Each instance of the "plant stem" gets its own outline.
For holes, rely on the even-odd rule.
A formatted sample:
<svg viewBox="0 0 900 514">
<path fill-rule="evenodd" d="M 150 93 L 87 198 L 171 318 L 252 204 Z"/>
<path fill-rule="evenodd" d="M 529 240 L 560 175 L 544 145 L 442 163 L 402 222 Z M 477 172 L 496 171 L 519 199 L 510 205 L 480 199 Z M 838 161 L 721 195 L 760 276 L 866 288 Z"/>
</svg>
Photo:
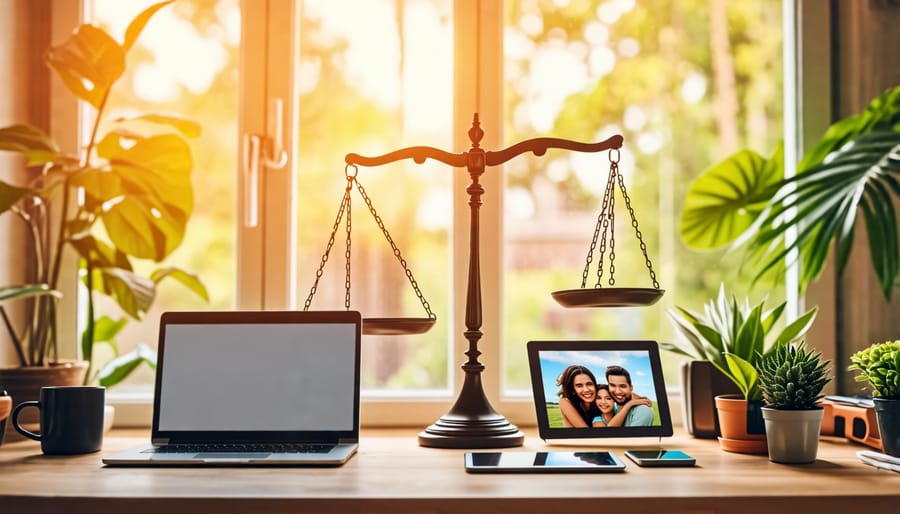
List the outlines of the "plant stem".
<svg viewBox="0 0 900 514">
<path fill-rule="evenodd" d="M 22 345 L 21 340 L 16 333 L 9 318 L 5 309 L 0 305 L 0 315 L 2 317 L 12 341 L 21 365 L 22 366 L 26 366 L 27 362 Z"/>
<path fill-rule="evenodd" d="M 87 304 L 86 323 L 85 330 L 82 336 L 82 357 L 88 361 L 88 368 L 84 378 L 84 385 L 89 385 L 93 380 L 92 374 L 94 366 L 93 355 L 94 333 L 94 313 L 93 290 L 93 268 L 89 260 L 85 265 L 87 273 L 86 277 L 87 299 Z"/>
</svg>

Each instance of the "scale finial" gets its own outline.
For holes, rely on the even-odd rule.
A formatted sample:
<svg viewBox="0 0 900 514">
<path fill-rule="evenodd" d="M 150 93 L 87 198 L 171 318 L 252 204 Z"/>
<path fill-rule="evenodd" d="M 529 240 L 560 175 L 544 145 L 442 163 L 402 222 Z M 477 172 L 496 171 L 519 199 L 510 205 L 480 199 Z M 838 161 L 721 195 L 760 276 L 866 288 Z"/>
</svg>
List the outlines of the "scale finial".
<svg viewBox="0 0 900 514">
<path fill-rule="evenodd" d="M 468 130 L 468 135 L 472 144 L 473 148 L 478 148 L 480 142 L 484 135 L 484 131 L 480 127 L 479 117 L 478 112 L 474 113 L 472 127 Z"/>
</svg>

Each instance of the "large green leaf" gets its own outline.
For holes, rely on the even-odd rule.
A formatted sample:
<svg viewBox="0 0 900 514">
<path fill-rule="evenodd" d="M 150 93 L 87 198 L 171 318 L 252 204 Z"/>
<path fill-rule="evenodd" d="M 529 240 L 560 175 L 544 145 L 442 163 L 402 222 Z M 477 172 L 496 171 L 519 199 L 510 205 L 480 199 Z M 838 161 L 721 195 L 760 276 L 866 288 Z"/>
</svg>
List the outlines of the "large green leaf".
<svg viewBox="0 0 900 514">
<path fill-rule="evenodd" d="M 114 341 L 116 336 L 124 329 L 128 322 L 128 318 L 121 318 L 116 320 L 104 315 L 95 321 L 94 336 L 94 342 L 109 342 Z"/>
<path fill-rule="evenodd" d="M 56 144 L 41 129 L 28 125 L 20 124 L 7 127 L 0 128 L 0 150 L 19 152 L 26 156 L 28 166 L 38 165 L 54 161 L 59 155 L 59 150 Z"/>
<path fill-rule="evenodd" d="M 180 136 L 168 134 L 139 139 L 129 146 L 121 135 L 113 133 L 103 138 L 97 146 L 98 155 L 110 160 L 111 168 L 109 172 L 99 172 L 79 178 L 79 184 L 86 188 L 88 198 L 95 196 L 103 202 L 102 220 L 111 241 L 124 252 L 135 257 L 161 261 L 179 246 L 183 239 L 187 223 L 193 208 L 193 191 L 190 179 L 192 164 L 190 148 Z"/>
<path fill-rule="evenodd" d="M 820 141 L 804 155 L 797 167 L 798 173 L 802 173 L 807 170 L 822 164 L 826 157 L 857 137 L 872 130 L 889 128 L 900 121 L 900 86 L 887 90 L 877 97 L 873 99 L 864 111 L 858 114 L 842 119 L 831 126 Z"/>
<path fill-rule="evenodd" d="M 126 254 L 118 249 L 113 247 L 98 239 L 88 233 L 83 233 L 70 239 L 70 243 L 91 268 L 97 269 L 102 268 L 120 268 L 126 270 L 134 270 Z"/>
<path fill-rule="evenodd" d="M 155 285 L 152 281 L 133 272 L 122 268 L 101 268 L 94 270 L 94 283 L 97 290 L 113 298 L 122 310 L 134 319 L 141 319 L 153 303 L 156 291 Z"/>
<path fill-rule="evenodd" d="M 0 214 L 10 209 L 23 198 L 34 194 L 33 190 L 26 188 L 21 188 L 12 185 L 0 180 Z"/>
<path fill-rule="evenodd" d="M 46 62 L 60 78 L 69 90 L 79 98 L 88 102 L 98 110 L 105 100 L 111 87 L 123 74 L 125 67 L 125 54 L 121 46 L 104 31 L 92 25 L 85 24 L 78 27 L 72 35 L 60 45 L 51 47 L 44 56 Z"/>
<path fill-rule="evenodd" d="M 141 363 L 145 363 L 153 369 L 155 369 L 157 364 L 157 359 L 155 351 L 147 345 L 143 343 L 138 343 L 132 351 L 126 354 L 116 358 L 111 361 L 101 369 L 98 375 L 98 381 L 101 386 L 110 387 L 119 383 L 134 371 Z"/>
<path fill-rule="evenodd" d="M 686 197 L 681 226 L 682 239 L 690 246 L 701 249 L 712 249 L 731 242 L 733 247 L 742 246 L 749 252 L 743 261 L 756 268 L 754 282 L 782 271 L 792 258 L 799 262 L 801 271 L 799 286 L 801 291 L 821 275 L 833 247 L 839 273 L 843 272 L 852 251 L 855 232 L 861 225 L 867 229 L 871 261 L 883 293 L 888 301 L 900 275 L 900 246 L 896 218 L 897 200 L 900 196 L 900 86 L 895 86 L 875 98 L 863 112 L 836 122 L 799 163 L 795 177 L 782 180 L 781 149 L 767 160 L 745 149 L 702 173 L 692 185 Z M 795 234 L 794 238 L 786 239 L 786 234 Z"/>
<path fill-rule="evenodd" d="M 169 126 L 179 131 L 183 136 L 191 138 L 199 137 L 202 131 L 200 123 L 175 115 L 167 114 L 146 113 L 133 118 L 119 118 L 115 120 L 118 123 L 127 124 L 134 121 L 143 121 L 161 125 Z"/>
<path fill-rule="evenodd" d="M 128 52 L 131 48 L 150 19 L 158 10 L 174 1 L 175 0 L 168 0 L 152 5 L 143 11 L 131 21 L 126 31 L 123 43 L 123 51 Z"/>
<path fill-rule="evenodd" d="M 773 187 L 783 176 L 783 159 L 782 148 L 780 144 L 769 160 L 750 150 L 742 150 L 703 172 L 691 185 L 687 194 L 681 220 L 680 231 L 683 240 L 688 246 L 698 249 L 715 249 L 731 243 L 752 226 L 774 191 Z"/>
<path fill-rule="evenodd" d="M 197 275 L 176 267 L 168 267 L 156 270 L 151 274 L 150 278 L 154 283 L 159 284 L 164 278 L 171 278 L 177 281 L 192 291 L 205 301 L 209 303 L 209 295 L 206 288 Z"/>
<path fill-rule="evenodd" d="M 784 181 L 750 246 L 755 249 L 765 249 L 766 253 L 759 274 L 780 263 L 794 250 L 799 250 L 802 268 L 801 290 L 822 274 L 831 247 L 836 245 L 838 271 L 842 272 L 849 256 L 859 212 L 862 212 L 870 242 L 870 252 L 873 268 L 885 297 L 888 301 L 898 276 L 900 255 L 896 250 L 900 245 L 894 204 L 898 199 L 897 183 L 900 179 L 900 133 L 890 130 L 875 130 L 859 137 L 832 155 L 827 162 Z M 789 230 L 796 231 L 797 239 L 774 251 L 773 242 L 782 241 Z"/>
</svg>

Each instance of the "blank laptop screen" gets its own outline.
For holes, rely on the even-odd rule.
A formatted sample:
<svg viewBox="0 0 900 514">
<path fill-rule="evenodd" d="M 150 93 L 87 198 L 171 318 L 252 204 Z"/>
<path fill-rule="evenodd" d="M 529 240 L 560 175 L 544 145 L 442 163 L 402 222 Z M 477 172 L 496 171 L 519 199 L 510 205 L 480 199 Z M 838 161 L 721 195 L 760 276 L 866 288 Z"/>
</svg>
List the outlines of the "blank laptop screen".
<svg viewBox="0 0 900 514">
<path fill-rule="evenodd" d="M 165 431 L 353 431 L 356 378 L 356 327 L 349 323 L 282 323 L 218 324 L 170 324 L 164 326 L 165 346 L 161 356 L 158 407 L 158 430 Z"/>
</svg>

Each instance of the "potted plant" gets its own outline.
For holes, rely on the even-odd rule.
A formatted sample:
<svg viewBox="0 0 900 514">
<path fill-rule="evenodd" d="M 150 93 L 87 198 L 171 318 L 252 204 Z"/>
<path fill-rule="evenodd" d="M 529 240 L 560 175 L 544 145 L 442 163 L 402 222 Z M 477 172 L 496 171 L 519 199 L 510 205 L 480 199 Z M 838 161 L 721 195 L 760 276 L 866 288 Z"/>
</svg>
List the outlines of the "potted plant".
<svg viewBox="0 0 900 514">
<path fill-rule="evenodd" d="M 900 86 L 895 86 L 875 98 L 864 111 L 835 122 L 797 165 L 795 175 L 785 179 L 783 153 L 780 145 L 768 159 L 746 148 L 705 170 L 691 185 L 686 196 L 680 227 L 681 238 L 691 248 L 706 250 L 724 247 L 744 248 L 752 254 L 744 261 L 755 263 L 757 279 L 770 272 L 783 270 L 787 260 L 799 260 L 801 267 L 799 286 L 801 292 L 822 273 L 832 248 L 836 249 L 838 275 L 843 273 L 852 249 L 857 219 L 860 212 L 867 232 L 872 265 L 885 299 L 889 301 L 900 276 L 900 239 L 895 214 L 900 176 Z"/>
<path fill-rule="evenodd" d="M 715 403 L 721 434 L 718 441 L 724 450 L 745 453 L 766 453 L 765 430 L 761 414 L 762 397 L 758 382 L 757 366 L 759 359 L 775 348 L 800 339 L 810 327 L 815 317 L 815 308 L 785 326 L 776 336 L 772 331 L 784 312 L 786 304 L 782 303 L 771 310 L 765 310 L 765 300 L 751 307 L 747 299 L 740 303 L 733 295 L 729 301 L 724 285 L 720 285 L 718 296 L 705 304 L 704 315 L 679 307 L 666 311 L 683 339 L 677 343 L 660 343 L 661 348 L 697 360 L 707 361 L 730 380 L 739 390 L 740 394 L 715 396 Z"/>
<path fill-rule="evenodd" d="M 900 377 L 900 339 L 890 342 L 876 343 L 867 348 L 857 352 L 849 357 L 852 363 L 848 369 L 857 371 L 856 381 L 867 382 L 872 390 L 876 413 L 876 417 L 884 451 L 888 455 L 900 457 Z"/>
<path fill-rule="evenodd" d="M 18 327 L 0 304 L 6 335 L 18 357 L 17 367 L 0 369 L 0 382 L 19 401 L 36 400 L 40 387 L 53 380 L 42 375 L 74 366 L 58 366 L 57 292 L 63 262 L 72 256 L 78 257 L 81 280 L 87 291 L 86 315 L 80 348 L 87 365 L 77 370 L 74 383 L 97 381 L 93 350 L 96 343 L 109 342 L 107 321 L 94 319 L 94 292 L 111 296 L 126 315 L 139 320 L 152 304 L 158 282 L 171 277 L 206 299 L 207 291 L 195 275 L 173 267 L 159 269 L 146 277 L 134 271 L 133 259 L 161 262 L 180 245 L 194 204 L 190 173 L 193 166 L 190 147 L 185 138 L 199 134 L 198 124 L 172 115 L 143 114 L 123 119 L 106 120 L 104 110 L 110 90 L 124 73 L 127 54 L 151 17 L 172 0 L 150 6 L 131 21 L 122 44 L 91 24 L 80 25 L 64 43 L 47 49 L 43 60 L 75 96 L 95 109 L 89 140 L 76 156 L 67 154 L 39 128 L 22 124 L 0 128 L 0 150 L 19 152 L 35 170 L 30 183 L 17 185 L 0 181 L 0 215 L 9 212 L 27 225 L 27 246 L 34 258 L 26 271 L 26 284 L 0 288 L 0 300 L 27 301 L 24 323 Z M 121 370 L 133 369 L 133 364 L 148 360 L 145 352 L 137 351 L 128 362 L 116 362 Z M 111 123 L 109 132 L 99 134 L 104 121 Z"/>
<path fill-rule="evenodd" d="M 831 379 L 829 375 L 829 361 L 823 361 L 821 353 L 808 348 L 804 342 L 777 346 L 759 359 L 758 381 L 765 403 L 762 410 L 765 425 L 769 460 L 782 463 L 806 463 L 815 462 L 824 411 L 820 404 L 824 387 Z"/>
</svg>

